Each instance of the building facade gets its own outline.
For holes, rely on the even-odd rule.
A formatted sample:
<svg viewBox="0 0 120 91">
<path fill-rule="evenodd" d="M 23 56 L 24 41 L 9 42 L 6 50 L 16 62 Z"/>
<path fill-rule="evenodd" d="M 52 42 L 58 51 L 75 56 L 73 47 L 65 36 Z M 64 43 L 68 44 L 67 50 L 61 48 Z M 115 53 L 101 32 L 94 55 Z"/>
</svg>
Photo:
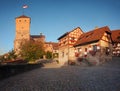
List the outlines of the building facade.
<svg viewBox="0 0 120 91">
<path fill-rule="evenodd" d="M 54 42 L 45 42 L 45 51 L 47 52 L 51 52 L 52 54 L 53 61 L 54 60 L 58 60 L 58 43 Z"/>
<path fill-rule="evenodd" d="M 20 52 L 20 48 L 22 44 L 26 41 L 29 41 L 30 39 L 30 24 L 31 20 L 30 17 L 23 15 L 21 16 L 20 16 L 16 18 L 15 19 L 16 28 L 15 29 L 16 31 L 14 43 L 14 49 L 17 54 Z"/>
<path fill-rule="evenodd" d="M 15 21 L 16 27 L 15 31 L 16 29 L 16 31 L 14 43 L 14 52 L 15 50 L 16 54 L 20 54 L 19 53 L 21 49 L 22 44 L 26 42 L 27 41 L 32 41 L 40 43 L 42 42 L 44 44 L 45 52 L 49 51 L 53 53 L 58 53 L 58 43 L 52 42 L 46 42 L 45 38 L 45 34 L 44 36 L 41 32 L 40 35 L 30 35 L 30 28 L 31 18 L 27 16 L 23 15 L 21 16 L 20 16 L 16 18 L 15 19 L 16 23 Z"/>
<path fill-rule="evenodd" d="M 112 32 L 113 47 L 113 56 L 120 56 L 120 30 L 114 30 L 110 32 Z"/>
<path fill-rule="evenodd" d="M 110 27 L 105 26 L 105 27 L 95 29 L 91 31 L 85 33 L 80 36 L 80 37 L 74 46 L 76 50 L 76 60 L 79 61 L 79 58 L 84 58 L 88 59 L 88 61 L 95 64 L 95 65 L 98 64 L 102 63 L 103 62 L 108 59 L 109 60 L 113 59 L 112 58 L 112 41 L 111 32 L 109 28 Z"/>
<path fill-rule="evenodd" d="M 74 55 L 75 51 L 74 53 L 75 50 L 73 46 L 76 42 L 80 36 L 82 33 L 83 35 L 83 31 L 78 27 L 69 32 L 67 32 L 58 38 L 59 43 L 58 41 L 59 47 L 59 63 L 62 65 L 66 64 L 64 65 L 71 63 L 73 61 L 74 61 L 75 56 Z"/>
</svg>

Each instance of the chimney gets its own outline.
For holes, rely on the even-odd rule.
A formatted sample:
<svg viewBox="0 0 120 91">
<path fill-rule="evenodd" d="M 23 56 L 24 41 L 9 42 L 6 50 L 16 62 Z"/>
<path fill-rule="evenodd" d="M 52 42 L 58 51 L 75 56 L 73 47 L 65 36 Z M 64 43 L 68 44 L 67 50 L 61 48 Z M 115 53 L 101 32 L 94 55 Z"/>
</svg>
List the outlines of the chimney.
<svg viewBox="0 0 120 91">
<path fill-rule="evenodd" d="M 96 26 L 95 25 L 95 29 L 98 29 L 100 27 Z"/>
<path fill-rule="evenodd" d="M 39 34 L 42 35 L 42 33 Z"/>
</svg>

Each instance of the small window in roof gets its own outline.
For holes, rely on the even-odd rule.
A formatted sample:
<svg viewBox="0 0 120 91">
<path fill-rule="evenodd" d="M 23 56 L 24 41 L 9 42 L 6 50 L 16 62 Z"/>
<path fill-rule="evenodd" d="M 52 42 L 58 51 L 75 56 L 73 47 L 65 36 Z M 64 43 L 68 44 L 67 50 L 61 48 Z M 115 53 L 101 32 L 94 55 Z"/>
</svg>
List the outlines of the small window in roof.
<svg viewBox="0 0 120 91">
<path fill-rule="evenodd" d="M 86 39 L 88 36 L 90 35 L 86 35 Z"/>
<path fill-rule="evenodd" d="M 95 32 L 93 32 L 89 35 L 91 35 Z"/>
<path fill-rule="evenodd" d="M 118 36 L 117 39 L 120 40 L 120 36 Z"/>
<path fill-rule="evenodd" d="M 86 35 L 86 38 L 91 36 L 93 33 L 92 31 L 90 34 Z"/>
</svg>

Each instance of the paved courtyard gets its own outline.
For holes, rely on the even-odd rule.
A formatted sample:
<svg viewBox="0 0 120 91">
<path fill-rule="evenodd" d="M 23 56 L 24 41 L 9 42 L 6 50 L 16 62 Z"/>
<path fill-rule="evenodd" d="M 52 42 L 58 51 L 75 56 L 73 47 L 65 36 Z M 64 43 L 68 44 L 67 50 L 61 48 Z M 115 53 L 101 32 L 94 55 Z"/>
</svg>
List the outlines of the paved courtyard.
<svg viewBox="0 0 120 91">
<path fill-rule="evenodd" d="M 10 77 L 0 81 L 0 91 L 120 91 L 120 58 L 113 58 L 113 61 L 111 61 L 102 65 L 98 66 L 90 67 L 70 66 L 62 67 L 58 67 L 56 66 L 52 67 L 51 64 L 47 65 L 46 64 L 44 68 L 39 68 L 26 72 L 17 75 L 12 77 Z"/>
</svg>

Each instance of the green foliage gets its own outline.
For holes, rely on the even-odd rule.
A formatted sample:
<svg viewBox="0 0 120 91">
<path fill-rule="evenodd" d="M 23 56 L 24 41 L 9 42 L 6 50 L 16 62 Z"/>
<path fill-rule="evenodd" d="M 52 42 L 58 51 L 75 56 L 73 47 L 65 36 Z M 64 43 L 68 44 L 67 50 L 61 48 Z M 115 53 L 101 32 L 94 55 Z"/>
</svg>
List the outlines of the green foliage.
<svg viewBox="0 0 120 91">
<path fill-rule="evenodd" d="M 14 51 L 15 50 L 12 50 L 10 51 L 4 55 L 3 54 L 0 58 L 1 61 L 14 60 L 18 57 L 17 56 Z"/>
<path fill-rule="evenodd" d="M 15 50 L 13 50 L 9 52 L 8 59 L 10 60 L 18 58 L 17 57 L 17 56 L 14 51 Z"/>
<path fill-rule="evenodd" d="M 47 51 L 46 53 L 46 57 L 47 59 L 51 59 L 52 57 L 52 52 Z"/>
<path fill-rule="evenodd" d="M 43 43 L 41 42 L 28 41 L 26 42 L 21 46 L 21 50 L 20 54 L 22 58 L 24 58 L 26 60 L 31 61 L 35 61 L 37 59 L 42 58 L 45 52 L 44 51 Z"/>
<path fill-rule="evenodd" d="M 1 56 L 0 58 L 0 62 L 3 62 L 5 60 L 4 56 Z"/>
</svg>

